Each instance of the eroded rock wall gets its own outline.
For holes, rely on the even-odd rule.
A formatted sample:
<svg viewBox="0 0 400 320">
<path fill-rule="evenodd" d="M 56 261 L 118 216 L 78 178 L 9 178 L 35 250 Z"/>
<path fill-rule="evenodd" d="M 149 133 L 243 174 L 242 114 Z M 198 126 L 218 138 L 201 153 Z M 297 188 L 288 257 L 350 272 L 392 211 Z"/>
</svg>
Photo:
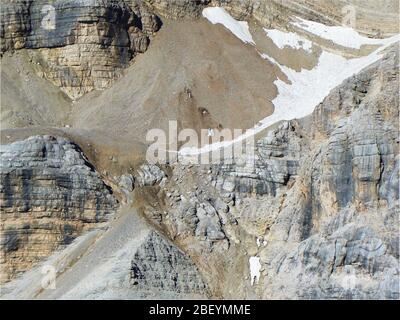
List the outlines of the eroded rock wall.
<svg viewBox="0 0 400 320">
<path fill-rule="evenodd" d="M 398 299 L 399 295 L 399 137 L 399 105 L 398 90 L 399 78 L 398 45 L 390 48 L 381 60 L 336 87 L 308 118 L 283 123 L 256 144 L 254 166 L 224 165 L 173 165 L 168 179 L 158 186 L 156 197 L 160 203 L 146 207 L 146 215 L 191 254 L 204 270 L 208 270 L 209 282 L 214 284 L 216 292 L 226 298 L 245 298 L 368 299 Z M 248 261 L 249 257 L 259 257 L 262 268 L 259 282 L 251 286 Z M 229 270 L 235 270 L 235 276 L 230 275 Z"/>
<path fill-rule="evenodd" d="M 143 6 L 136 5 L 131 9 L 124 1 L 111 0 L 103 1 L 81 0 L 56 1 L 51 4 L 43 0 L 17 1 L 9 0 L 1 3 L 1 23 L 0 27 L 1 43 L 1 52 L 20 49 L 39 49 L 39 56 L 33 59 L 35 63 L 41 66 L 41 75 L 63 89 L 71 98 L 75 99 L 94 89 L 106 89 L 121 73 L 122 69 L 126 68 L 135 55 L 146 51 L 150 41 L 150 36 L 160 28 L 161 22 L 158 17 Z"/>
<path fill-rule="evenodd" d="M 148 236 L 142 246 L 140 246 L 132 259 L 131 274 L 131 283 L 133 290 L 156 292 L 158 291 L 166 293 L 170 292 L 176 295 L 187 295 L 187 297 L 196 295 L 205 297 L 209 294 L 208 289 L 197 268 L 187 255 L 175 246 L 171 244 L 153 230 Z"/>
<path fill-rule="evenodd" d="M 1 281 L 7 281 L 13 278 L 50 254 L 61 245 L 67 245 L 85 230 L 94 227 L 99 223 L 107 221 L 109 216 L 116 208 L 117 202 L 110 189 L 105 184 L 98 173 L 88 163 L 79 147 L 66 139 L 47 136 L 35 136 L 28 139 L 1 146 L 0 156 L 1 182 L 0 197 L 1 201 Z"/>
<path fill-rule="evenodd" d="M 385 2 L 385 5 L 366 5 L 361 1 L 350 1 L 338 4 L 330 1 L 234 0 L 108 0 L 104 1 L 90 0 L 64 0 L 54 1 L 50 4 L 45 0 L 6 0 L 1 2 L 0 45 L 0 53 L 21 49 L 39 49 L 39 57 L 32 58 L 32 62 L 40 66 L 39 74 L 60 87 L 74 100 L 95 89 L 100 90 L 109 87 L 115 79 L 121 76 L 122 70 L 128 66 L 135 55 L 147 51 L 151 37 L 163 25 L 159 16 L 168 19 L 193 19 L 201 16 L 202 9 L 208 6 L 223 6 L 236 18 L 242 20 L 254 20 L 263 26 L 272 27 L 279 25 L 285 29 L 293 16 L 299 16 L 319 21 L 326 24 L 342 24 L 346 11 L 342 11 L 350 5 L 355 11 L 357 24 L 355 28 L 373 36 L 385 36 L 395 33 L 398 28 L 398 17 L 392 13 L 399 10 L 396 1 Z M 386 11 L 376 18 L 377 9 Z"/>
<path fill-rule="evenodd" d="M 399 152 L 398 127 L 399 104 L 397 91 L 399 81 L 397 44 L 385 58 L 356 76 L 349 79 L 331 93 L 313 114 L 313 125 L 311 129 L 316 140 L 321 141 L 304 160 L 299 176 L 267 238 L 270 244 L 261 250 L 261 257 L 266 264 L 265 281 L 271 284 L 262 296 L 267 297 L 275 296 L 277 287 L 284 285 L 286 293 L 280 297 L 367 299 L 399 299 L 399 257 L 398 253 L 399 233 L 399 209 L 398 156 Z"/>
</svg>

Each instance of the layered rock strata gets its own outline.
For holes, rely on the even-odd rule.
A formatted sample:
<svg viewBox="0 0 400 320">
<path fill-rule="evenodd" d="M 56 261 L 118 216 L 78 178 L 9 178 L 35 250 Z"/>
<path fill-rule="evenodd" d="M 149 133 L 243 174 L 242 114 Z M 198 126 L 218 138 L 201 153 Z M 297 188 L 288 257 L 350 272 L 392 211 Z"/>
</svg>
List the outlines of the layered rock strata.
<svg viewBox="0 0 400 320">
<path fill-rule="evenodd" d="M 159 291 L 166 293 L 170 292 L 176 295 L 197 295 L 206 297 L 208 293 L 208 289 L 197 268 L 187 255 L 153 231 L 148 236 L 142 246 L 138 248 L 131 262 L 131 283 L 134 290 L 138 290 L 154 292 Z"/>
<path fill-rule="evenodd" d="M 57 1 L 50 4 L 46 1 L 39 0 L 21 1 L 9 0 L 1 3 L 0 43 L 2 52 L 24 48 L 29 49 L 39 49 L 40 55 L 31 59 L 41 67 L 39 73 L 63 89 L 71 98 L 75 99 L 94 89 L 105 89 L 121 74 L 122 69 L 128 66 L 131 59 L 138 53 L 145 52 L 149 44 L 150 36 L 160 28 L 161 22 L 157 16 L 149 11 L 143 6 L 135 5 L 132 9 L 122 1 L 113 0 L 101 1 L 81 0 Z"/>
<path fill-rule="evenodd" d="M 145 213 L 198 260 L 201 266 L 210 272 L 210 283 L 216 283 L 221 296 L 234 297 L 330 299 L 399 299 L 399 157 L 399 98 L 398 94 L 399 74 L 398 45 L 390 48 L 382 59 L 334 89 L 309 118 L 285 122 L 256 144 L 256 160 L 253 167 L 232 164 L 211 166 L 177 165 L 172 168 L 172 174 L 156 195 L 161 199 L 157 209 L 150 205 Z M 261 268 L 260 281 L 252 286 L 246 274 L 248 268 L 238 256 L 243 255 L 260 258 Z M 221 272 L 211 266 L 229 266 L 242 276 L 230 277 L 229 271 Z M 232 287 L 238 288 L 233 294 Z"/>
<path fill-rule="evenodd" d="M 0 158 L 1 180 L 0 196 L 1 202 L 1 278 L 2 282 L 13 278 L 50 254 L 59 247 L 68 244 L 84 231 L 108 220 L 108 216 L 113 213 L 117 206 L 117 202 L 110 189 L 103 181 L 100 176 L 88 162 L 79 147 L 66 139 L 47 136 L 35 136 L 24 140 L 1 146 Z"/>
</svg>

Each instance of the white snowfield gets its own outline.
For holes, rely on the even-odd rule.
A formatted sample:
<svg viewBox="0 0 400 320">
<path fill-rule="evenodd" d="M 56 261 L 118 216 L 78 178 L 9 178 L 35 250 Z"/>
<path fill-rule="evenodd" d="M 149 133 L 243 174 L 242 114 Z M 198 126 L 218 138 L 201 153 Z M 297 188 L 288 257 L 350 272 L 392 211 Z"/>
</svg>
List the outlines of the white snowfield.
<svg viewBox="0 0 400 320">
<path fill-rule="evenodd" d="M 379 60 L 382 51 L 389 45 L 399 40 L 399 36 L 396 36 L 384 46 L 367 56 L 353 59 L 347 59 L 339 55 L 323 51 L 319 58 L 318 66 L 311 70 L 304 69 L 299 72 L 285 66 L 279 65 L 274 59 L 263 54 L 262 57 L 271 61 L 279 66 L 283 73 L 285 73 L 291 83 L 287 83 L 279 79 L 274 82 L 278 89 L 279 95 L 272 101 L 275 107 L 274 116 L 282 120 L 288 120 L 305 117 L 313 112 L 315 107 L 329 94 L 332 89 L 339 85 L 346 79 L 359 72 L 366 67 Z M 268 123 L 271 121 L 266 118 L 262 123 Z"/>
<path fill-rule="evenodd" d="M 291 23 L 295 26 L 315 35 L 324 39 L 333 41 L 336 44 L 346 47 L 355 49 L 359 49 L 363 45 L 382 45 L 382 39 L 374 39 L 362 36 L 358 32 L 353 29 L 349 27 L 339 26 L 327 26 L 323 24 L 317 22 L 311 21 L 306 20 L 298 17 L 298 22 Z"/>
<path fill-rule="evenodd" d="M 238 21 L 231 17 L 229 13 L 224 9 L 220 7 L 210 7 L 204 9 L 202 13 L 205 18 L 209 20 L 213 24 L 221 24 L 225 26 L 229 30 L 237 37 L 245 43 L 249 43 L 255 45 L 255 43 L 250 32 L 249 31 L 249 27 L 247 22 L 243 21 Z"/>
<path fill-rule="evenodd" d="M 251 285 L 257 284 L 259 282 L 261 266 L 260 259 L 260 258 L 255 256 L 249 258 L 250 269 Z"/>
<path fill-rule="evenodd" d="M 248 130 L 242 135 L 233 140 L 214 143 L 201 148 L 187 147 L 179 150 L 179 155 L 183 157 L 198 155 L 229 147 L 236 143 L 240 143 L 280 121 L 287 121 L 302 118 L 311 114 L 317 105 L 323 101 L 325 97 L 329 95 L 330 91 L 339 85 L 345 80 L 370 65 L 376 62 L 382 57 L 382 53 L 386 48 L 400 40 L 399 35 L 383 39 L 371 39 L 360 36 L 357 32 L 352 29 L 344 27 L 328 27 L 318 23 L 306 24 L 307 20 L 300 19 L 305 23 L 303 27 L 312 26 L 314 31 L 319 33 L 328 35 L 337 41 L 341 41 L 347 45 L 360 46 L 364 44 L 375 44 L 381 46 L 366 57 L 347 59 L 338 54 L 322 51 L 317 65 L 311 70 L 303 69 L 299 72 L 280 64 L 271 57 L 261 53 L 261 57 L 276 64 L 291 82 L 289 84 L 279 79 L 274 82 L 278 90 L 278 95 L 272 102 L 275 108 L 273 114 L 263 119 L 254 127 Z M 272 35 L 272 39 L 279 47 L 289 43 L 293 45 L 295 41 L 300 41 L 301 37 L 297 38 L 280 31 L 274 31 L 268 30 L 268 36 Z M 303 42 L 307 49 L 308 44 Z"/>
<path fill-rule="evenodd" d="M 269 29 L 263 28 L 263 29 L 267 35 L 274 43 L 278 48 L 283 49 L 286 47 L 290 47 L 298 50 L 302 49 L 306 51 L 311 53 L 313 45 L 311 41 L 302 37 L 295 33 L 291 32 L 285 32 L 275 29 Z"/>
</svg>

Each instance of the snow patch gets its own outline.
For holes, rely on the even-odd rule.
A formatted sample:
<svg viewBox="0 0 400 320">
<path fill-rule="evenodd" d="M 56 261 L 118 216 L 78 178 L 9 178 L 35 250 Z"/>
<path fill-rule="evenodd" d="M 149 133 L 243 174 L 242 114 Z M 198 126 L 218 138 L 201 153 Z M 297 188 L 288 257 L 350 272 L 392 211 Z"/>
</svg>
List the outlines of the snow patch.
<svg viewBox="0 0 400 320">
<path fill-rule="evenodd" d="M 225 26 L 229 30 L 237 37 L 245 43 L 249 43 L 255 45 L 255 43 L 249 31 L 249 27 L 247 22 L 243 21 L 238 21 L 233 18 L 226 10 L 220 7 L 209 7 L 204 9 L 202 13 L 205 18 L 209 20 L 213 24 L 221 24 Z"/>
<path fill-rule="evenodd" d="M 268 37 L 271 39 L 278 48 L 283 49 L 286 47 L 290 47 L 298 50 L 302 49 L 308 52 L 312 53 L 312 42 L 292 32 L 284 32 L 279 30 L 273 29 L 269 29 L 263 28 Z"/>
<path fill-rule="evenodd" d="M 339 55 L 323 51 L 320 56 L 317 66 L 311 70 L 303 69 L 299 72 L 285 66 L 281 65 L 271 57 L 264 54 L 260 55 L 264 58 L 269 60 L 278 65 L 282 72 L 286 74 L 291 83 L 287 83 L 279 79 L 274 82 L 278 89 L 279 95 L 272 101 L 275 107 L 274 115 L 263 120 L 263 126 L 270 125 L 271 120 L 269 118 L 284 120 L 288 120 L 305 117 L 313 112 L 315 107 L 324 100 L 325 97 L 329 95 L 330 91 L 339 85 L 346 79 L 359 72 L 366 67 L 379 60 L 381 51 L 387 46 L 384 46 L 367 56 L 359 58 L 347 59 Z M 387 41 L 389 44 L 398 41 L 400 37 L 396 36 L 391 38 L 391 41 Z M 318 84 L 318 88 L 314 87 Z"/>
<path fill-rule="evenodd" d="M 260 258 L 255 256 L 249 258 L 250 269 L 251 285 L 253 286 L 255 282 L 256 284 L 259 282 L 261 266 L 260 259 Z"/>
<path fill-rule="evenodd" d="M 299 22 L 294 22 L 291 24 L 324 39 L 330 40 L 339 45 L 350 48 L 359 49 L 363 45 L 380 45 L 385 44 L 385 39 L 375 39 L 369 38 L 362 36 L 356 31 L 350 27 L 338 26 L 327 26 L 323 24 L 316 22 L 303 19 L 298 17 Z"/>
<path fill-rule="evenodd" d="M 262 57 L 269 60 L 277 65 L 286 75 L 291 83 L 286 83 L 279 79 L 274 82 L 278 89 L 278 96 L 272 101 L 274 105 L 275 109 L 273 114 L 263 119 L 255 126 L 247 131 L 242 135 L 231 141 L 225 141 L 207 145 L 201 148 L 194 148 L 190 147 L 181 149 L 178 154 L 182 156 L 197 155 L 211 152 L 219 149 L 229 147 L 233 145 L 249 138 L 280 121 L 288 121 L 294 119 L 298 119 L 310 115 L 314 110 L 316 106 L 320 103 L 329 95 L 330 91 L 339 85 L 345 80 L 372 64 L 376 62 L 382 57 L 382 53 L 386 48 L 400 40 L 400 34 L 392 37 L 380 40 L 384 45 L 377 49 L 369 55 L 361 58 L 347 59 L 339 55 L 323 51 L 319 58 L 318 64 L 314 69 L 310 70 L 303 69 L 299 72 L 285 66 L 281 65 L 271 57 L 265 54 L 261 54 Z"/>
</svg>

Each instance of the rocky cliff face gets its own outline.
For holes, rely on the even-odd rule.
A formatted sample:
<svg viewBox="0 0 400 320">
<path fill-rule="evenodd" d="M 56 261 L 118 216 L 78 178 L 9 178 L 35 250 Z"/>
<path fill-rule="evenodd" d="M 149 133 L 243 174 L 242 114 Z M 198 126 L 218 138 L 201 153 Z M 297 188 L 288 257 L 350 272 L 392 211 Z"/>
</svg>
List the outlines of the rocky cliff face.
<svg viewBox="0 0 400 320">
<path fill-rule="evenodd" d="M 267 194 L 275 196 L 279 188 L 288 184 L 292 184 L 297 173 L 302 152 L 304 151 L 303 130 L 295 120 L 290 122 L 285 122 L 276 129 L 269 132 L 268 136 L 258 141 L 255 147 L 255 161 L 248 164 L 240 165 L 235 164 L 231 165 L 220 165 L 212 167 L 212 173 L 215 177 L 213 183 L 217 188 L 229 192 L 236 192 L 246 194 L 256 194 L 260 195 Z"/>
<path fill-rule="evenodd" d="M 397 32 L 396 13 L 400 7 L 396 1 L 389 1 L 381 0 L 372 2 L 367 0 L 359 0 L 355 1 L 351 0 L 342 1 L 337 0 L 333 1 L 329 0 L 264 0 L 207 0 L 143 0 L 142 3 L 145 3 L 162 16 L 175 19 L 200 16 L 203 8 L 207 6 L 221 6 L 225 8 L 236 18 L 240 20 L 254 20 L 262 25 L 269 26 L 281 24 L 284 28 L 291 16 L 301 16 L 308 19 L 316 20 L 328 25 L 339 25 L 346 21 L 343 17 L 351 11 L 356 13 L 357 19 L 357 23 L 356 27 L 358 31 L 375 36 L 385 36 L 393 34 Z M 131 0 L 127 3 L 137 3 L 137 0 Z"/>
<path fill-rule="evenodd" d="M 284 27 L 290 16 L 301 16 L 307 19 L 311 19 L 329 25 L 339 25 L 347 21 L 343 17 L 350 12 L 355 12 L 357 19 L 357 23 L 354 27 L 359 31 L 363 33 L 380 36 L 393 34 L 397 32 L 394 12 L 398 11 L 398 3 L 395 1 L 386 2 L 382 0 L 372 2 L 367 0 L 360 0 L 356 1 L 348 0 L 343 1 L 319 0 L 260 0 L 256 1 L 248 0 L 214 0 L 210 2 L 214 5 L 226 7 L 235 17 L 242 19 L 254 19 L 263 25 L 269 25 L 280 24 Z"/>
<path fill-rule="evenodd" d="M 1 184 L 0 194 L 1 208 L 1 281 L 7 281 L 33 266 L 37 262 L 48 256 L 56 249 L 63 245 L 67 245 L 85 230 L 95 227 L 99 223 L 107 221 L 109 215 L 113 213 L 116 208 L 117 203 L 111 191 L 104 183 L 99 175 L 87 161 L 79 147 L 67 140 L 48 136 L 37 136 L 7 145 L 2 145 L 0 154 Z"/>
<path fill-rule="evenodd" d="M 87 0 L 57 1 L 49 5 L 47 1 L 11 1 L 1 2 L 1 23 L 0 27 L 1 41 L 1 52 L 20 49 L 39 49 L 40 55 L 31 59 L 41 66 L 41 75 L 63 89 L 71 98 L 75 99 L 94 89 L 103 89 L 109 86 L 121 73 L 122 69 L 128 66 L 131 59 L 138 53 L 145 52 L 149 44 L 149 37 L 160 28 L 161 23 L 158 17 L 143 6 L 136 5 L 131 8 L 122 1 L 95 1 Z"/>
<path fill-rule="evenodd" d="M 251 1 L 225 0 L 175 0 L 171 1 L 159 0 L 132 0 L 128 1 L 116 0 L 99 1 L 85 0 L 56 1 L 51 4 L 44 0 L 7 0 L 1 2 L 0 52 L 22 49 L 41 49 L 30 60 L 40 66 L 39 74 L 63 89 L 73 100 L 95 89 L 100 90 L 109 87 L 116 78 L 120 77 L 123 69 L 127 67 L 134 56 L 147 50 L 151 37 L 162 25 L 160 17 L 176 19 L 199 17 L 203 8 L 207 6 L 223 6 L 235 17 L 242 20 L 252 19 L 265 26 L 279 25 L 286 27 L 291 16 L 296 15 L 314 19 L 328 24 L 341 23 L 343 15 L 342 6 L 326 1 L 281 1 L 273 0 Z M 376 20 L 376 8 L 360 3 L 350 3 L 356 11 L 362 13 L 357 27 L 368 34 L 381 36 L 397 32 L 397 25 L 392 23 L 394 19 L 390 12 L 396 12 L 396 1 L 384 6 L 389 11 Z M 369 28 L 373 19 L 376 28 Z M 380 12 L 383 7 L 376 4 Z"/>
<path fill-rule="evenodd" d="M 399 150 L 398 129 L 399 104 L 397 90 L 399 81 L 398 62 L 398 46 L 391 48 L 384 58 L 358 75 L 349 79 L 331 93 L 316 109 L 312 116 L 300 121 L 285 122 L 257 143 L 255 166 L 224 165 L 205 167 L 175 165 L 171 178 L 160 187 L 165 193 L 159 210 L 149 206 L 146 212 L 153 222 L 162 227 L 200 262 L 206 270 L 212 265 L 229 265 L 241 275 L 238 280 L 226 273 L 221 281 L 221 272 L 214 271 L 220 285 L 217 290 L 225 297 L 294 298 L 397 299 L 399 295 L 398 279 L 399 275 L 398 234 L 399 194 L 398 157 Z M 248 269 L 240 259 L 233 259 L 239 252 L 250 257 L 259 257 L 262 265 L 261 280 L 257 285 L 243 284 Z M 230 295 L 232 286 L 237 288 L 236 295 Z M 216 283 L 215 278 L 210 274 L 210 283 Z"/>
<path fill-rule="evenodd" d="M 131 283 L 134 290 L 154 292 L 159 291 L 166 293 L 170 292 L 176 295 L 192 295 L 207 296 L 207 287 L 193 262 L 184 253 L 168 242 L 155 232 L 151 232 L 144 243 L 135 254 L 131 263 Z"/>
<path fill-rule="evenodd" d="M 399 79 L 398 68 L 398 49 L 396 45 L 384 59 L 359 75 L 350 79 L 334 91 L 316 110 L 313 116 L 312 135 L 317 141 L 323 137 L 320 148 L 312 148 L 313 155 L 305 160 L 303 165 L 304 171 L 296 183 L 294 198 L 299 201 L 293 208 L 289 204 L 282 212 L 276 226 L 285 225 L 284 220 L 288 219 L 287 229 L 279 231 L 288 242 L 300 241 L 299 247 L 283 258 L 273 259 L 278 263 L 274 273 L 284 272 L 283 266 L 290 261 L 302 267 L 299 271 L 300 282 L 295 289 L 297 295 L 305 297 L 350 298 L 397 298 L 399 294 L 398 279 L 399 274 L 398 253 L 398 227 L 391 224 L 398 219 L 399 206 L 398 199 L 399 190 L 397 165 L 399 149 L 398 132 L 399 103 L 397 89 Z M 319 275 L 317 290 L 310 276 L 315 269 Z M 342 286 L 348 280 L 354 281 L 352 286 Z M 277 233 L 271 233 L 271 239 L 277 237 Z M 266 260 L 271 259 L 271 255 L 267 255 Z"/>
<path fill-rule="evenodd" d="M 233 92 L 233 83 L 246 84 L 244 100 L 248 105 L 254 84 L 265 80 L 264 74 L 273 74 L 271 62 L 260 80 L 253 75 L 267 63 L 252 51 L 257 63 L 245 69 L 252 79 L 240 76 L 242 70 L 233 68 L 238 59 L 251 51 L 239 51 L 229 60 L 223 50 L 236 52 L 241 43 L 219 25 L 217 38 L 208 37 L 210 44 L 227 39 L 230 47 L 218 47 L 217 54 L 209 55 L 202 42 L 206 37 L 194 38 L 183 26 L 194 26 L 182 23 L 169 28 L 175 36 L 182 27 L 187 42 L 201 39 L 191 52 L 186 44 L 172 69 L 182 69 L 171 78 L 162 78 L 170 69 L 159 69 L 158 64 L 164 62 L 164 47 L 170 55 L 176 39 L 168 37 L 158 48 L 161 58 L 147 60 L 136 70 L 138 77 L 126 78 L 123 88 L 108 91 L 97 100 L 88 94 L 88 105 L 76 103 L 75 110 L 94 103 L 103 103 L 110 113 L 102 113 L 103 122 L 93 129 L 84 122 L 103 109 L 93 108 L 76 128 L 63 128 L 58 131 L 84 142 L 100 133 L 106 135 L 90 151 L 94 160 L 102 163 L 103 174 L 116 181 L 127 205 L 111 223 L 103 224 L 118 206 L 114 194 L 87 160 L 79 147 L 69 140 L 40 135 L 2 146 L 0 154 L 1 184 L 1 282 L 11 280 L 49 256 L 60 265 L 57 291 L 50 292 L 21 293 L 23 297 L 58 298 L 96 298 L 197 297 L 278 299 L 287 298 L 399 299 L 399 100 L 399 61 L 398 46 L 389 48 L 383 59 L 342 83 L 325 98 L 307 118 L 282 122 L 256 141 L 254 163 L 226 163 L 208 166 L 176 164 L 160 166 L 129 162 L 134 156 L 122 153 L 117 142 L 137 139 L 139 127 L 144 132 L 160 123 L 152 122 L 154 113 L 173 113 L 172 118 L 196 112 L 201 116 L 184 125 L 197 124 L 209 114 L 211 103 L 201 100 L 209 109 L 188 107 L 211 90 L 209 84 L 214 84 L 213 92 Z M 7 54 L 23 49 L 39 74 L 63 89 L 73 100 L 92 90 L 107 88 L 137 54 L 146 51 L 152 36 L 161 26 L 161 19 L 195 19 L 206 5 L 223 5 L 235 18 L 255 21 L 264 26 L 287 28 L 287 21 L 295 15 L 330 24 L 340 24 L 343 1 L 208 0 L 54 1 L 49 8 L 46 1 L 8 1 L 1 2 L 1 52 Z M 380 2 L 374 5 L 362 0 L 351 2 L 361 14 L 357 28 L 370 35 L 393 34 L 393 17 L 387 12 L 397 7 L 391 1 L 380 14 L 373 14 Z M 227 75 L 214 72 L 217 57 L 222 55 L 234 82 L 225 82 Z M 22 121 L 23 126 L 47 123 L 40 115 L 52 108 L 50 99 L 43 110 L 38 108 L 35 121 Z M 206 66 L 209 73 L 193 63 L 193 50 L 214 62 Z M 163 97 L 160 109 L 154 97 L 166 88 L 179 98 L 173 101 Z M 16 296 L 24 291 L 29 275 L 18 289 L 10 281 L 7 294 Z M 71 259 L 50 254 L 67 245 Z M 185 83 L 185 73 L 192 72 L 201 82 Z M 142 65 L 157 60 L 151 77 Z M 126 102 L 127 93 L 134 84 L 136 95 Z M 147 100 L 142 111 L 134 108 L 141 98 Z M 99 148 L 107 149 L 107 161 L 99 158 Z M 256 261 L 260 263 L 260 274 L 255 273 L 250 263 Z M 13 84 L 13 94 L 22 96 L 19 84 Z M 170 85 L 174 77 L 184 79 L 177 87 Z M 196 33 L 209 35 L 208 27 L 201 26 Z M 92 228 L 99 233 L 85 233 L 90 241 L 78 236 Z M 222 110 L 214 109 L 225 117 L 235 109 Z M 196 91 L 192 87 L 204 85 L 206 91 Z M 206 127 L 220 127 L 217 123 L 205 122 Z M 6 76 L 11 84 L 17 71 Z M 23 119 L 11 105 L 9 112 Z M 30 106 L 35 109 L 41 102 L 35 99 Z M 143 210 L 147 223 L 138 220 Z M 320 55 L 320 49 L 312 47 L 313 54 Z M 113 107 L 114 98 L 124 103 Z M 167 109 L 177 101 L 178 108 Z M 255 99 L 255 108 L 262 109 Z M 56 125 L 65 126 L 64 119 Z M 267 79 L 272 84 L 275 76 Z"/>
<path fill-rule="evenodd" d="M 288 270 L 298 270 L 290 274 L 297 280 L 286 286 L 285 297 L 324 298 L 386 298 L 397 299 L 399 295 L 398 224 L 392 222 L 398 220 L 399 207 L 398 198 L 399 191 L 398 176 L 398 121 L 399 105 L 397 89 L 399 79 L 398 68 L 398 49 L 396 45 L 384 59 L 355 77 L 351 78 L 333 92 L 313 113 L 312 142 L 320 141 L 320 145 L 311 149 L 311 153 L 303 162 L 301 172 L 267 238 L 269 244 L 259 253 L 266 264 L 266 280 L 271 282 L 271 291 L 264 292 L 264 297 L 272 296 L 275 285 L 282 285 L 282 278 Z M 284 241 L 285 245 L 278 245 L 279 241 Z"/>
</svg>

